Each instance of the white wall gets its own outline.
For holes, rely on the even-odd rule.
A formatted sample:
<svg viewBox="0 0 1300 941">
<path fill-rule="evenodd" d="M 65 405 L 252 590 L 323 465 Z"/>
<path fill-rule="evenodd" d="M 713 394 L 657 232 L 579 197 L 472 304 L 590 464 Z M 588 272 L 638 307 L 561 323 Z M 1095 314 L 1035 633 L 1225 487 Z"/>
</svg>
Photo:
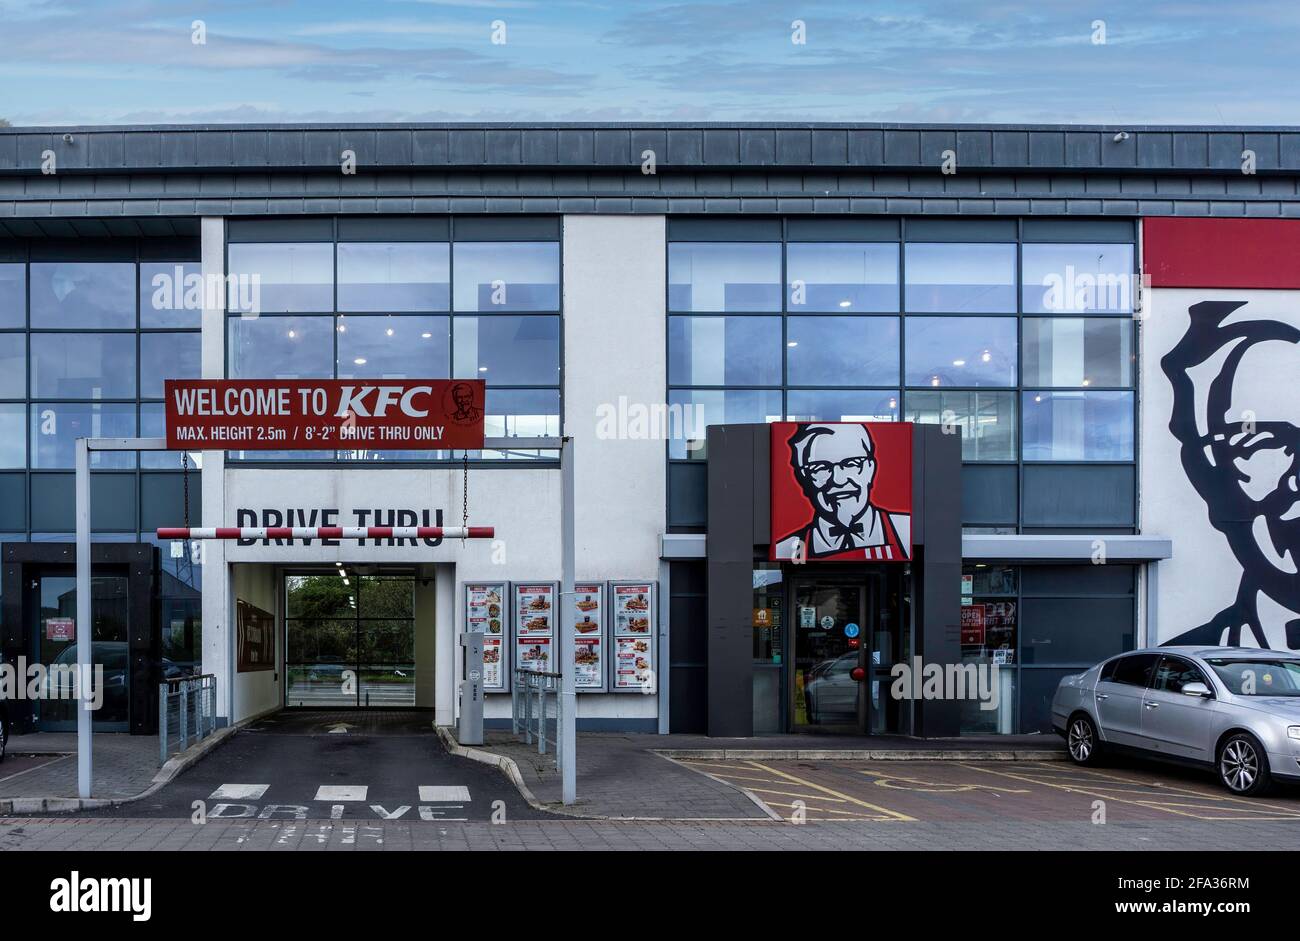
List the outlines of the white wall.
<svg viewBox="0 0 1300 941">
<path fill-rule="evenodd" d="M 1142 322 L 1141 523 L 1143 532 L 1171 536 L 1174 558 L 1159 563 L 1155 636 L 1149 640 L 1163 644 L 1194 628 L 1205 625 L 1235 601 L 1244 570 L 1224 535 L 1211 525 L 1209 509 L 1188 478 L 1180 459 L 1180 443 L 1169 428 L 1174 400 L 1172 386 L 1159 362 L 1188 331 L 1190 306 L 1205 301 L 1245 302 L 1225 320 L 1228 325 L 1254 321 L 1276 321 L 1300 327 L 1300 292 L 1235 289 L 1158 289 L 1150 291 L 1148 312 Z M 1278 420 L 1300 426 L 1300 397 L 1296 384 L 1300 371 L 1300 350 L 1295 343 L 1273 342 L 1256 346 L 1244 360 L 1236 381 L 1244 396 L 1234 398 L 1234 407 L 1249 408 L 1259 422 Z M 1285 623 L 1299 614 L 1266 597 L 1258 598 L 1260 624 L 1269 646 L 1286 648 Z M 1228 350 L 1223 348 L 1191 373 L 1199 394 L 1199 432 L 1206 432 L 1204 391 L 1223 366 Z M 1287 556 L 1278 562 L 1294 573 L 1297 559 Z M 1251 632 L 1242 632 L 1241 644 L 1255 645 Z M 1225 642 L 1227 629 L 1215 631 L 1215 642 Z M 1269 482 L 1257 479 L 1254 486 L 1264 486 Z"/>
<path fill-rule="evenodd" d="M 284 675 L 284 638 L 279 586 L 279 575 L 272 565 L 245 565 L 231 566 L 231 581 L 235 602 L 242 600 L 275 615 L 277 627 L 275 656 L 276 666 L 275 671 L 234 672 L 232 685 L 234 706 L 231 722 L 237 722 L 279 707 L 283 704 L 282 687 Z M 231 668 L 237 671 L 237 662 Z"/>
<path fill-rule="evenodd" d="M 629 405 L 655 406 L 667 403 L 665 335 L 666 234 L 663 216 L 601 216 L 567 216 L 564 223 L 565 399 L 565 432 L 574 436 L 577 448 L 575 537 L 578 577 L 593 579 L 657 578 L 660 535 L 664 532 L 666 512 L 666 460 L 663 440 L 600 436 L 602 410 L 618 409 L 621 397 Z M 657 696 L 584 694 L 577 697 L 579 717 L 652 719 L 658 715 Z M 663 673 L 667 650 L 666 638 L 660 637 L 657 672 Z"/>
</svg>

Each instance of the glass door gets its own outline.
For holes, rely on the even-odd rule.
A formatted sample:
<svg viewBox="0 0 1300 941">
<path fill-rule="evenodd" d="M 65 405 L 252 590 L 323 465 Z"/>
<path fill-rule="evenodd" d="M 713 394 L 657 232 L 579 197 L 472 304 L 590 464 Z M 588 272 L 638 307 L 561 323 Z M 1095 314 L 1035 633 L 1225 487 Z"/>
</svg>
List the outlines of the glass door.
<svg viewBox="0 0 1300 941">
<path fill-rule="evenodd" d="M 795 583 L 791 630 L 794 638 L 792 713 L 792 725 L 795 730 L 857 734 L 866 733 L 869 708 L 864 688 L 868 663 L 866 653 L 871 640 L 867 623 L 866 584 L 862 581 L 803 581 Z"/>
<path fill-rule="evenodd" d="M 351 707 L 411 707 L 416 701 L 414 578 L 410 575 L 359 575 L 342 568 L 334 573 L 285 576 L 286 675 L 285 700 L 286 706 L 328 708 Z"/>
<path fill-rule="evenodd" d="M 43 691 L 34 704 L 37 731 L 71 731 L 76 729 L 78 704 L 74 678 L 78 660 L 78 644 L 84 642 L 86 631 L 77 621 L 76 577 L 71 574 L 39 574 L 31 585 L 34 603 L 29 606 L 34 618 L 32 626 L 38 662 L 46 668 Z M 128 579 L 123 576 L 96 576 L 91 579 L 92 624 L 90 630 L 92 665 L 102 669 L 102 702 L 91 718 L 95 727 L 104 731 L 124 731 L 128 729 L 130 675 L 128 649 Z"/>
</svg>

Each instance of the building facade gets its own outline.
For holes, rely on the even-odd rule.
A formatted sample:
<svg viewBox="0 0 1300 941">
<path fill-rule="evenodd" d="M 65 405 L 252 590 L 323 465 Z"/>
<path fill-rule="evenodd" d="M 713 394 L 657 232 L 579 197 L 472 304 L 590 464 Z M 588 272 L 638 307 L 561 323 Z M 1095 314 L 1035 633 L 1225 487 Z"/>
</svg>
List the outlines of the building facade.
<svg viewBox="0 0 1300 941">
<path fill-rule="evenodd" d="M 162 435 L 164 378 L 485 378 L 487 435 L 520 439 L 511 451 L 270 450 L 99 454 L 94 461 L 94 655 L 111 681 L 99 727 L 145 733 L 157 727 L 157 682 L 192 671 L 214 674 L 221 720 L 234 723 L 280 708 L 426 706 L 443 725 L 455 720 L 460 630 L 487 630 L 488 722 L 508 722 L 510 669 L 551 665 L 559 606 L 576 604 L 580 728 L 741 735 L 797 731 L 956 735 L 1045 731 L 1058 679 L 1119 651 L 1177 639 L 1300 648 L 1295 377 L 1300 323 L 1300 132 L 1295 129 L 681 125 L 455 126 L 0 129 L 0 490 L 4 660 L 75 661 L 72 461 L 76 437 Z M 459 525 L 494 525 L 495 540 L 158 542 L 159 525 Z M 559 597 L 560 477 L 554 453 L 528 448 L 528 439 L 563 434 L 575 440 L 578 599 Z M 982 696 L 927 695 L 894 668 L 966 665 L 990 678 Z M 61 702 L 34 700 L 18 711 L 20 729 L 62 728 L 73 719 Z M 787 476 L 813 516 L 796 532 L 777 494 Z M 862 513 L 837 533 L 841 478 Z M 819 457 L 831 443 L 848 441 L 837 461 Z"/>
</svg>

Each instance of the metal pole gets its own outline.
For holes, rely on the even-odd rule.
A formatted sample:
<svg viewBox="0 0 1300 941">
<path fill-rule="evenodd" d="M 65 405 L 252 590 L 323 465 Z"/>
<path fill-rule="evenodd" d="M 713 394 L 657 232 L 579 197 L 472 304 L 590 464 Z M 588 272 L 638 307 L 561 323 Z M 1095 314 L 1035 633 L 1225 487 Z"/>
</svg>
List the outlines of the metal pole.
<svg viewBox="0 0 1300 941">
<path fill-rule="evenodd" d="M 159 688 L 159 726 L 160 766 L 166 762 L 167 758 L 167 685 L 164 681 Z"/>
<path fill-rule="evenodd" d="M 93 697 L 89 688 L 92 675 L 91 567 L 90 539 L 91 509 L 89 466 L 89 448 L 87 439 L 79 437 L 76 441 L 75 466 L 76 583 L 76 617 L 75 632 L 79 680 L 77 688 L 82 701 L 77 704 L 78 794 L 83 799 L 91 797 L 93 773 L 92 760 L 92 714 L 89 707 Z"/>
<path fill-rule="evenodd" d="M 576 702 L 574 626 L 575 618 L 575 469 L 574 440 L 570 435 L 562 439 L 561 460 L 561 576 L 560 615 L 558 619 L 557 660 L 561 674 L 557 718 L 557 756 L 561 778 L 562 802 L 568 806 L 576 801 Z"/>
</svg>

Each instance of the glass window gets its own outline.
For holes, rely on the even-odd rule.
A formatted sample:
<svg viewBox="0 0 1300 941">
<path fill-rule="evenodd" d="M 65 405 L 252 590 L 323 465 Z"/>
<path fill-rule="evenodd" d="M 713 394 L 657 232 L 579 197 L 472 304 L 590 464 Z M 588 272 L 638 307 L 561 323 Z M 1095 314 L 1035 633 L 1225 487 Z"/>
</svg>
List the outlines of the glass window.
<svg viewBox="0 0 1300 941">
<path fill-rule="evenodd" d="M 52 398 L 134 398 L 136 393 L 136 334 L 31 334 L 31 383 L 33 396 Z"/>
<path fill-rule="evenodd" d="M 449 318 L 445 316 L 388 316 L 342 317 L 338 317 L 338 358 L 337 377 L 342 379 L 365 378 L 446 378 L 449 373 Z"/>
<path fill-rule="evenodd" d="M 558 455 L 553 451 L 527 450 L 525 438 L 533 437 L 555 437 L 560 434 L 559 391 L 552 389 L 498 389 L 489 385 L 486 394 L 485 437 L 517 437 L 521 439 L 521 448 L 502 451 L 484 450 L 481 454 L 483 458 L 496 460 L 539 459 L 554 460 Z"/>
<path fill-rule="evenodd" d="M 23 404 L 0 404 L 0 467 L 8 469 L 15 468 L 22 468 L 26 466 L 26 433 L 25 428 L 27 407 Z"/>
<path fill-rule="evenodd" d="M 229 319 L 229 377 L 236 378 L 293 379 L 298 378 L 333 378 L 334 362 L 333 317 L 234 317 Z"/>
<path fill-rule="evenodd" d="M 1087 391 L 1053 392 L 1023 392 L 1023 425 L 1024 459 L 1028 461 L 1129 461 L 1133 459 L 1134 425 L 1132 392 L 1097 392 Z"/>
<path fill-rule="evenodd" d="M 781 355 L 781 319 L 777 317 L 693 317 L 673 316 L 669 322 L 669 383 L 685 385 L 726 385 L 731 384 L 780 385 L 782 372 Z"/>
<path fill-rule="evenodd" d="M 946 425 L 960 429 L 962 437 L 962 456 L 964 461 L 1012 461 L 1016 459 L 1015 392 L 911 391 L 906 393 L 906 420 L 921 423 Z"/>
<path fill-rule="evenodd" d="M 75 440 L 81 437 L 133 437 L 136 433 L 136 405 L 131 403 L 32 403 L 30 417 L 31 439 L 31 465 L 32 469 L 75 468 Z M 90 459 L 92 468 L 134 468 L 134 452 L 91 452 Z"/>
<path fill-rule="evenodd" d="M 164 402 L 153 402 L 140 404 L 139 433 L 142 437 L 166 437 Z M 182 466 L 181 461 L 181 451 L 145 451 L 140 453 L 140 467 L 148 469 L 180 470 Z M 189 466 L 192 473 L 202 465 L 202 452 L 192 451 L 189 455 Z M 191 487 L 196 486 L 197 478 L 191 477 Z M 168 559 L 165 551 L 164 560 Z M 197 499 L 196 495 L 190 499 Z"/>
<path fill-rule="evenodd" d="M 1179 658 L 1164 656 L 1161 660 L 1154 674 L 1152 685 L 1152 689 L 1174 693 L 1181 693 L 1184 686 L 1190 683 L 1203 683 L 1212 690 L 1213 687 L 1199 669 L 1190 662 Z"/>
<path fill-rule="evenodd" d="M 971 576 L 971 589 L 963 594 L 988 595 L 1014 595 L 1017 590 L 1017 567 L 1009 565 L 977 563 L 963 568 L 963 576 Z"/>
<path fill-rule="evenodd" d="M 899 320 L 895 317 L 835 317 L 810 316 L 787 319 L 787 382 L 793 385 L 896 386 L 899 380 Z"/>
<path fill-rule="evenodd" d="M 35 328 L 132 328 L 136 326 L 136 267 L 134 263 L 101 263 L 60 262 L 56 263 L 34 263 L 30 265 L 31 325 Z"/>
<path fill-rule="evenodd" d="M 1027 318 L 1023 321 L 1024 362 L 1024 384 L 1032 386 L 1127 386 L 1132 384 L 1132 323 L 1129 319 Z"/>
<path fill-rule="evenodd" d="M 334 267 L 333 246 L 328 243 L 233 243 L 228 246 L 228 276 L 258 289 L 227 291 L 228 310 L 254 313 L 332 311 L 334 307 L 333 272 Z"/>
<path fill-rule="evenodd" d="M 912 312 L 1012 312 L 1016 310 L 1015 281 L 1016 245 L 1001 243 L 909 243 L 906 247 L 905 265 L 906 269 L 905 310 Z"/>
<path fill-rule="evenodd" d="M 558 385 L 560 363 L 559 316 L 508 316 L 458 316 L 453 318 L 453 376 L 460 378 L 482 378 L 495 385 Z"/>
<path fill-rule="evenodd" d="M 669 308 L 674 311 L 701 312 L 765 312 L 781 310 L 781 243 L 700 243 L 673 243 L 668 246 Z"/>
<path fill-rule="evenodd" d="M 140 397 L 145 398 L 155 398 L 164 396 L 164 379 L 188 379 L 201 377 L 201 335 L 197 333 L 142 333 L 140 337 Z"/>
<path fill-rule="evenodd" d="M 1158 658 L 1156 654 L 1135 654 L 1130 656 L 1122 657 L 1115 662 L 1108 681 L 1126 685 L 1138 686 L 1145 688 Z M 1107 670 L 1111 669 L 1108 663 Z"/>
<path fill-rule="evenodd" d="M 554 242 L 462 242 L 454 245 L 455 310 L 464 312 L 487 311 L 554 311 L 560 308 L 560 283 L 559 244 Z"/>
<path fill-rule="evenodd" d="M 0 398 L 11 399 L 21 399 L 26 397 L 27 368 L 27 338 L 25 334 L 17 333 L 0 334 Z"/>
<path fill-rule="evenodd" d="M 894 312 L 899 310 L 898 272 L 899 266 L 899 249 L 897 243 L 792 243 L 787 246 L 787 296 L 789 312 Z"/>
<path fill-rule="evenodd" d="M 1300 663 L 1287 659 L 1270 659 L 1262 656 L 1249 658 L 1216 658 L 1206 660 L 1220 680 L 1234 696 L 1245 696 L 1300 697 Z"/>
<path fill-rule="evenodd" d="M 1135 286 L 1132 244 L 1025 244 L 1022 248 L 1022 278 L 1023 310 L 1027 313 L 1061 312 L 1066 313 L 1127 313 L 1133 310 Z"/>
<path fill-rule="evenodd" d="M 200 262 L 144 263 L 140 264 L 140 326 L 145 327 L 200 328 L 205 293 Z"/>
<path fill-rule="evenodd" d="M 1017 371 L 1016 346 L 1016 319 L 1010 318 L 955 317 L 917 317 L 905 319 L 906 384 L 910 386 L 1015 386 Z"/>
<path fill-rule="evenodd" d="M 782 396 L 779 390 L 734 389 L 730 390 L 671 390 L 669 394 L 669 457 L 676 459 L 688 458 L 701 461 L 706 458 L 706 426 L 727 423 L 758 423 L 780 421 L 782 413 Z"/>
<path fill-rule="evenodd" d="M 899 397 L 897 391 L 851 390 L 832 389 L 828 390 L 790 390 L 787 394 L 787 421 L 893 421 L 899 418 Z"/>
<path fill-rule="evenodd" d="M 0 328 L 11 328 L 24 327 L 26 323 L 27 294 L 26 289 L 26 265 L 19 263 L 0 264 Z"/>
<path fill-rule="evenodd" d="M 446 311 L 449 306 L 449 244 L 440 242 L 425 243 L 419 242 L 358 242 L 338 244 L 338 311 Z"/>
</svg>

